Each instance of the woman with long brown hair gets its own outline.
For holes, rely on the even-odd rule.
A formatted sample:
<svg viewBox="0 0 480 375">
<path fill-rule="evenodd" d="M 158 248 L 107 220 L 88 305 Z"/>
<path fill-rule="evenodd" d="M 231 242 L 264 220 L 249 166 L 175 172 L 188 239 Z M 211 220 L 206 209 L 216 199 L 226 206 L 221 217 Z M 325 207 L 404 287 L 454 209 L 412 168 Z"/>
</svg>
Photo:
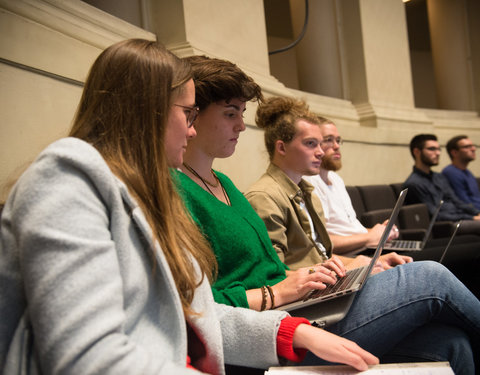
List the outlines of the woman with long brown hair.
<svg viewBox="0 0 480 375">
<path fill-rule="evenodd" d="M 192 125 L 198 112 L 190 67 L 157 43 L 138 39 L 119 42 L 102 52 L 91 68 L 69 137 L 54 142 L 43 151 L 15 184 L 4 207 L 1 222 L 0 303 L 0 373 L 173 374 L 191 373 L 195 369 L 214 374 L 223 374 L 224 362 L 262 368 L 280 363 L 278 358 L 297 359 L 303 356 L 296 349 L 307 349 L 328 360 L 350 364 L 361 370 L 378 360 L 352 342 L 311 326 L 305 321 L 280 312 L 261 313 L 214 303 L 209 282 L 215 269 L 215 259 L 208 245 L 188 215 L 173 185 L 168 167 L 177 168 L 182 164 L 187 141 L 197 135 Z"/>
</svg>

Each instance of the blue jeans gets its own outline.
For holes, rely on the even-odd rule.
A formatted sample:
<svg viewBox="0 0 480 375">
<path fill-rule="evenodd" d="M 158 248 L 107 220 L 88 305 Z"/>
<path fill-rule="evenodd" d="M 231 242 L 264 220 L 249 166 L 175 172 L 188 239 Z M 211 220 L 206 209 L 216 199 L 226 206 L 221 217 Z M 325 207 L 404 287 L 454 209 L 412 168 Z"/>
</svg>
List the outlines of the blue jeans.
<svg viewBox="0 0 480 375">
<path fill-rule="evenodd" d="M 380 358 L 382 362 L 449 361 L 456 374 L 475 374 L 474 358 L 479 357 L 480 331 L 480 301 L 449 271 L 439 263 L 428 261 L 405 264 L 372 276 L 357 295 L 347 316 L 339 322 L 326 329 L 331 332 L 351 340 Z M 309 356 L 301 365 L 320 362 Z"/>
</svg>

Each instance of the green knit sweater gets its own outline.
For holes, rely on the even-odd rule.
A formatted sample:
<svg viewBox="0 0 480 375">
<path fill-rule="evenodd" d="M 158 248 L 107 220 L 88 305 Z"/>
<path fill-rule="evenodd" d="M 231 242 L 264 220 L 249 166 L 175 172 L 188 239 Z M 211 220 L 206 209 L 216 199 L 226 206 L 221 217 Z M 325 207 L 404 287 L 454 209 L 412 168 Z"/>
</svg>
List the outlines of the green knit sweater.
<svg viewBox="0 0 480 375">
<path fill-rule="evenodd" d="M 264 285 L 273 285 L 286 278 L 285 271 L 287 267 L 281 262 L 273 248 L 264 223 L 256 213 L 240 191 L 235 186 L 229 178 L 221 173 L 215 171 L 231 202 L 231 207 L 225 204 L 200 187 L 182 172 L 174 171 L 173 173 L 181 194 L 193 218 L 210 243 L 218 261 L 218 276 L 212 287 L 213 294 L 215 301 L 232 306 L 249 307 L 246 296 L 246 290 L 258 288 Z"/>
</svg>

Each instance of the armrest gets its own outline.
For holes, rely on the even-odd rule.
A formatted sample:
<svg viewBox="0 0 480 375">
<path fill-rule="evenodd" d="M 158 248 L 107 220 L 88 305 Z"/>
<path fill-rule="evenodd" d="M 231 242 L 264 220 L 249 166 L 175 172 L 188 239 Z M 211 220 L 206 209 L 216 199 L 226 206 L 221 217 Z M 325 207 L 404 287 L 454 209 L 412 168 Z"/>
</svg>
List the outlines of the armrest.
<svg viewBox="0 0 480 375">
<path fill-rule="evenodd" d="M 432 234 L 434 238 L 438 238 L 449 237 L 452 235 L 454 228 L 454 224 L 456 224 L 452 221 L 436 221 L 432 229 Z"/>
</svg>

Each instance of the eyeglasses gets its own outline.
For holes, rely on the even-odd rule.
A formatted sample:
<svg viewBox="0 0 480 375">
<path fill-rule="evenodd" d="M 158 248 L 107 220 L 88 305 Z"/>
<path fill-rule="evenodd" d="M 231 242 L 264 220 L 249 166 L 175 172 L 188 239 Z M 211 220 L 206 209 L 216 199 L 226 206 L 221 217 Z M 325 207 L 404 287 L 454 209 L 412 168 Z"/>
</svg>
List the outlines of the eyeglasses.
<svg viewBox="0 0 480 375">
<path fill-rule="evenodd" d="M 436 147 L 432 146 L 433 147 L 425 147 L 424 149 L 428 150 L 429 151 L 434 152 L 436 151 L 441 152 L 441 148 L 440 147 Z"/>
<path fill-rule="evenodd" d="M 334 147 L 335 143 L 340 146 L 341 145 L 343 144 L 343 139 L 340 137 L 336 137 L 330 136 L 325 138 L 324 138 L 321 143 L 321 147 L 326 149 Z"/>
<path fill-rule="evenodd" d="M 457 147 L 460 149 L 472 149 L 477 147 L 473 144 L 468 144 L 470 145 L 463 145 Z"/>
<path fill-rule="evenodd" d="M 178 104 L 173 104 L 176 106 L 183 108 L 186 116 L 187 123 L 187 127 L 189 128 L 194 125 L 193 124 L 198 115 L 199 111 L 199 107 L 195 106 L 191 107 Z"/>
</svg>

